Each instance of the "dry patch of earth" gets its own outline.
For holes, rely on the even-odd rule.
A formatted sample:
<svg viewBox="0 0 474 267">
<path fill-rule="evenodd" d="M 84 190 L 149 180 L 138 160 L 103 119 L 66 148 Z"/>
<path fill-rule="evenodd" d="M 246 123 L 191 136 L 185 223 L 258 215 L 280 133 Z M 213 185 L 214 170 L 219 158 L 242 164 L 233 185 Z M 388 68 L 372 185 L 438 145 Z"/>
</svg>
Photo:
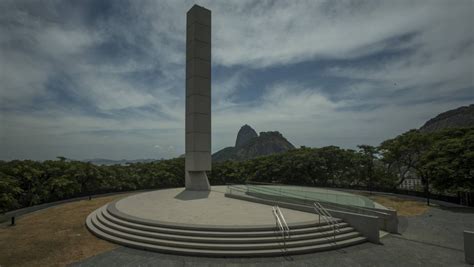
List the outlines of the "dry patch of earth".
<svg viewBox="0 0 474 267">
<path fill-rule="evenodd" d="M 391 208 L 397 210 L 397 216 L 416 216 L 424 214 L 428 210 L 429 206 L 427 206 L 425 202 L 392 196 L 383 195 L 363 194 L 363 195 L 380 204 L 386 207 Z"/>
<path fill-rule="evenodd" d="M 64 266 L 95 255 L 114 249 L 118 246 L 108 242 L 97 238 L 88 231 L 85 225 L 85 220 L 89 213 L 107 203 L 116 199 L 122 198 L 130 194 L 121 194 L 112 196 L 97 198 L 90 200 L 85 200 L 59 205 L 25 215 L 17 219 L 16 226 L 10 227 L 0 228 L 0 266 Z"/>
</svg>

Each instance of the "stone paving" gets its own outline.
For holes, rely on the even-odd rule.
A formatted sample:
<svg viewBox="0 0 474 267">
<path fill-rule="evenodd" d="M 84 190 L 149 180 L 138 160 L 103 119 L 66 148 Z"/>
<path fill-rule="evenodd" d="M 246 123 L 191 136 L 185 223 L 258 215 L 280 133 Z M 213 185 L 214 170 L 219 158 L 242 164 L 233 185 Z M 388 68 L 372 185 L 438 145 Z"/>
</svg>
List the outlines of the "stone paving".
<svg viewBox="0 0 474 267">
<path fill-rule="evenodd" d="M 116 208 L 123 213 L 138 218 L 170 223 L 201 225 L 234 226 L 270 226 L 275 224 L 275 219 L 273 215 L 271 206 L 224 197 L 226 186 L 213 186 L 211 191 L 187 191 L 183 188 L 179 188 L 159 190 L 138 194 L 122 199 L 116 203 Z M 296 223 L 315 222 L 319 219 L 317 214 L 309 213 L 288 209 L 281 208 L 282 211 L 288 224 Z"/>
<path fill-rule="evenodd" d="M 75 266 L 234 266 L 315 266 L 319 265 L 332 266 L 469 266 L 464 261 L 462 230 L 474 230 L 474 209 L 450 207 L 431 207 L 424 215 L 412 217 L 400 217 L 400 235 L 388 235 L 381 240 L 383 244 L 379 245 L 368 243 L 334 251 L 287 257 L 257 258 L 212 258 L 179 256 L 143 251 L 123 247 L 98 255 L 75 264 Z"/>
</svg>

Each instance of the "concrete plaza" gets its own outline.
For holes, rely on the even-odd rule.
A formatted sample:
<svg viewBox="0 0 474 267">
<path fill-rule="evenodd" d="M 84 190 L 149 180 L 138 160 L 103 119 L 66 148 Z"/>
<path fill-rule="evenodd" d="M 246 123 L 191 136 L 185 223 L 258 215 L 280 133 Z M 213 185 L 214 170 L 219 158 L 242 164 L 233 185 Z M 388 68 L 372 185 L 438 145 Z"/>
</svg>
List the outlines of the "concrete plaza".
<svg viewBox="0 0 474 267">
<path fill-rule="evenodd" d="M 381 239 L 382 245 L 367 243 L 338 250 L 286 257 L 242 258 L 215 258 L 180 256 L 150 252 L 121 247 L 112 251 L 104 253 L 75 264 L 74 266 L 199 266 L 314 266 L 318 265 L 335 266 L 468 266 L 464 260 L 462 232 L 465 229 L 474 229 L 474 209 L 448 206 L 433 206 L 422 215 L 410 217 L 400 217 L 400 235 L 389 235 Z"/>
</svg>

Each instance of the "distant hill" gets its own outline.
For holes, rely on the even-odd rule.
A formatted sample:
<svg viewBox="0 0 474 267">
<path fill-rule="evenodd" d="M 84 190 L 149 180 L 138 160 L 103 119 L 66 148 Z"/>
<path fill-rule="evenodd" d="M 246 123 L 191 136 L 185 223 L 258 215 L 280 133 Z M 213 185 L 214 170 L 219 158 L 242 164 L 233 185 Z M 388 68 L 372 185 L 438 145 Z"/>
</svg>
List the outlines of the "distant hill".
<svg viewBox="0 0 474 267">
<path fill-rule="evenodd" d="M 236 145 L 233 147 L 227 147 L 217 152 L 212 155 L 212 160 L 216 162 L 230 160 L 240 161 L 262 156 L 283 152 L 295 148 L 282 134 L 276 131 L 262 132 L 258 136 L 255 130 L 248 125 L 243 125 L 239 131 L 236 140 Z"/>
<path fill-rule="evenodd" d="M 84 162 L 89 162 L 96 165 L 124 165 L 134 163 L 147 163 L 156 161 L 160 161 L 157 159 L 144 159 L 128 160 L 122 159 L 124 160 L 115 160 L 99 158 L 94 158 L 96 159 L 91 159 L 81 160 Z"/>
<path fill-rule="evenodd" d="M 420 132 L 433 132 L 441 130 L 447 128 L 453 128 L 474 127 L 474 104 L 467 106 L 463 106 L 455 109 L 444 112 L 429 120 L 420 128 Z"/>
</svg>

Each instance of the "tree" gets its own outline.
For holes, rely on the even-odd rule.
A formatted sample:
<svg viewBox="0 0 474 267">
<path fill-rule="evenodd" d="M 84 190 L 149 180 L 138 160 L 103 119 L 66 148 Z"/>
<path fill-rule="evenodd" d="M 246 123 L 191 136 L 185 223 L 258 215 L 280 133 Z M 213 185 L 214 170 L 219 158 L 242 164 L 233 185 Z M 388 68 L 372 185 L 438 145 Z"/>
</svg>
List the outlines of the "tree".
<svg viewBox="0 0 474 267">
<path fill-rule="evenodd" d="M 451 129 L 435 133 L 421 133 L 416 130 L 412 130 L 394 138 L 383 142 L 379 148 L 367 145 L 360 145 L 358 151 L 331 146 L 320 148 L 311 148 L 303 147 L 285 152 L 244 161 L 227 161 L 214 164 L 212 171 L 208 173 L 211 184 L 242 183 L 249 181 L 301 185 L 346 187 L 364 185 L 371 189 L 375 187 L 396 187 L 407 177 L 408 173 L 413 173 L 422 180 L 426 196 L 429 202 L 430 188 L 443 192 L 453 192 L 461 190 L 474 190 L 474 128 L 467 129 Z M 4 211 L 82 195 L 117 191 L 184 186 L 184 159 L 180 158 L 147 163 L 136 163 L 127 165 L 99 166 L 83 162 L 67 160 L 59 156 L 57 160 L 40 162 L 25 160 L 16 160 L 8 162 L 0 161 L 0 211 Z"/>
<path fill-rule="evenodd" d="M 20 206 L 18 201 L 19 197 L 23 192 L 18 183 L 14 178 L 5 174 L 0 172 L 0 213 L 17 208 Z"/>
<path fill-rule="evenodd" d="M 444 191 L 470 191 L 474 190 L 474 129 L 453 129 L 444 131 L 436 135 L 433 146 L 425 155 L 422 160 L 422 165 L 425 172 L 428 173 L 433 185 L 437 190 Z"/>
<path fill-rule="evenodd" d="M 471 190 L 474 188 L 473 184 L 474 148 L 474 128 L 466 128 L 464 129 L 447 129 L 443 131 L 432 133 L 422 133 L 416 130 L 411 130 L 395 138 L 383 142 L 380 147 L 383 158 L 389 169 L 396 169 L 399 178 L 398 185 L 402 183 L 406 177 L 407 173 L 415 173 L 421 180 L 429 204 L 430 188 L 433 187 L 439 191 Z"/>
<path fill-rule="evenodd" d="M 374 179 L 374 163 L 376 159 L 376 154 L 378 153 L 377 148 L 369 145 L 360 145 L 358 146 L 359 150 L 359 154 L 360 152 L 362 156 L 361 164 L 362 162 L 362 168 L 364 171 L 366 180 L 366 184 L 369 190 L 372 190 Z"/>
<path fill-rule="evenodd" d="M 382 161 L 387 164 L 387 171 L 396 171 L 398 178 L 397 187 L 406 179 L 408 173 L 413 172 L 418 163 L 425 146 L 424 142 L 420 142 L 420 133 L 416 130 L 411 130 L 395 138 L 387 140 L 381 143 L 379 149 L 382 155 Z"/>
</svg>

